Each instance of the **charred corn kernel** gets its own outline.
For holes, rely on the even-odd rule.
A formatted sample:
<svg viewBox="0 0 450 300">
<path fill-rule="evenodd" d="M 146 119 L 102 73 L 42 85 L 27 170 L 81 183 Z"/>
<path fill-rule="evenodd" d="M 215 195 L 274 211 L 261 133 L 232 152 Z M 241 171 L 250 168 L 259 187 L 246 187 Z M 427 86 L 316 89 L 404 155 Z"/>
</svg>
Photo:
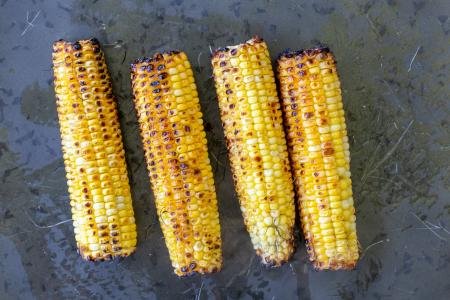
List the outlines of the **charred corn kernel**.
<svg viewBox="0 0 450 300">
<path fill-rule="evenodd" d="M 158 215 L 174 270 L 177 275 L 186 275 L 196 272 L 204 274 L 220 270 L 222 263 L 220 228 L 217 202 L 212 170 L 208 156 L 206 137 L 204 130 L 197 90 L 190 64 L 185 53 L 172 51 L 137 60 L 132 66 L 132 85 L 135 107 L 137 112 L 149 175 L 155 196 Z"/>
<path fill-rule="evenodd" d="M 262 258 L 263 263 L 270 265 L 277 266 L 288 260 L 293 252 L 293 228 L 295 219 L 294 196 L 286 143 L 282 125 L 282 119 L 276 87 L 267 47 L 263 39 L 255 38 L 240 45 L 217 50 L 212 59 L 213 70 L 221 115 L 236 189 L 246 226 L 256 251 Z"/>
<path fill-rule="evenodd" d="M 355 215 L 353 204 L 349 164 L 350 160 L 348 142 L 339 80 L 333 55 L 326 47 L 282 54 L 278 61 L 278 77 L 280 84 L 288 143 L 299 202 L 302 225 L 310 258 L 317 269 L 353 269 L 359 257 L 358 241 L 356 236 Z"/>
<path fill-rule="evenodd" d="M 103 260 L 119 256 L 129 256 L 136 248 L 136 229 L 121 134 L 115 100 L 112 92 L 110 79 L 104 57 L 97 40 L 91 39 L 72 43 L 61 40 L 53 44 L 53 60 L 54 82 L 57 109 L 59 118 L 63 155 L 71 204 L 75 237 L 80 254 L 85 260 Z M 127 216 L 126 222 L 118 222 L 118 216 Z M 108 160 L 104 159 L 105 153 L 109 153 Z"/>
</svg>

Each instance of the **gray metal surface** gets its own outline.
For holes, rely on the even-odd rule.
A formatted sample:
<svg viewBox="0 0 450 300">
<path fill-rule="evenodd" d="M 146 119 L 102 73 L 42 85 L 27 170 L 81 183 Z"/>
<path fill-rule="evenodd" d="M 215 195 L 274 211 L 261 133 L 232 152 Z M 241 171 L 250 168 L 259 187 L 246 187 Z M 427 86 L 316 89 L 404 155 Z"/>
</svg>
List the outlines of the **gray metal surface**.
<svg viewBox="0 0 450 300">
<path fill-rule="evenodd" d="M 263 299 L 450 299 L 450 238 L 449 165 L 450 143 L 449 120 L 449 60 L 450 5 L 448 1 L 317 1 L 313 3 L 302 1 L 127 1 L 111 0 L 89 1 L 23 1 L 1 0 L 0 8 L 0 299 L 58 299 L 67 298 L 118 299 L 182 299 Z M 297 238 L 298 248 L 292 260 L 279 269 L 264 269 L 256 258 L 242 220 L 231 179 L 211 74 L 208 49 L 242 42 L 257 33 L 266 39 L 273 57 L 286 48 L 298 49 L 313 46 L 319 42 L 327 44 L 335 53 L 341 78 L 351 145 L 352 170 L 357 211 L 357 224 L 363 257 L 353 272 L 315 272 L 308 263 L 301 237 Z M 194 68 L 205 119 L 211 126 L 208 137 L 210 151 L 215 170 L 224 245 L 224 268 L 219 274 L 179 279 L 173 274 L 158 222 L 145 168 L 135 115 L 130 96 L 129 63 L 136 57 L 174 48 L 186 50 Z M 51 43 L 58 38 L 73 40 L 95 36 L 102 42 L 118 98 L 138 228 L 138 249 L 132 257 L 118 261 L 99 263 L 83 262 L 76 252 L 64 171 L 52 83 L 51 60 Z"/>
</svg>

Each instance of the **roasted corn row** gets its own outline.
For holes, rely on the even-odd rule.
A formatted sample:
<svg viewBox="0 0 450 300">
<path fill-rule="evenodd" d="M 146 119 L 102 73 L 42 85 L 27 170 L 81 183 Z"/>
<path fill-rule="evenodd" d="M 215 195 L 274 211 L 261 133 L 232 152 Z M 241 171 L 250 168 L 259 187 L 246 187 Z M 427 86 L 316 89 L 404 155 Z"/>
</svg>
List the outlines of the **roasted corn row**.
<svg viewBox="0 0 450 300">
<path fill-rule="evenodd" d="M 212 61 L 215 83 L 234 181 L 245 223 L 255 249 L 262 258 L 263 263 L 273 266 L 278 266 L 287 261 L 293 252 L 293 230 L 295 219 L 294 194 L 287 149 L 282 123 L 282 117 L 272 68 L 267 46 L 263 40 L 256 37 L 242 44 L 217 50 L 213 55 Z"/>
<path fill-rule="evenodd" d="M 85 260 L 104 260 L 119 256 L 127 256 L 135 250 L 136 242 L 136 229 L 122 141 L 115 100 L 112 94 L 110 79 L 102 52 L 96 38 L 72 43 L 60 40 L 53 44 L 53 60 L 54 82 L 62 143 L 62 148 L 73 219 L 75 237 L 80 254 Z"/>
<path fill-rule="evenodd" d="M 138 117 L 148 170 L 155 197 L 158 215 L 174 270 L 177 275 L 186 275 L 196 272 L 204 274 L 217 271 L 221 268 L 222 262 L 220 227 L 217 202 L 212 170 L 208 156 L 206 136 L 204 129 L 197 91 L 191 67 L 186 55 L 182 52 L 172 51 L 137 60 L 132 66 L 132 85 L 135 106 Z"/>
<path fill-rule="evenodd" d="M 283 53 L 278 59 L 278 72 L 288 143 L 299 202 L 303 230 L 310 259 L 317 269 L 353 269 L 359 256 L 349 163 L 350 163 L 349 146 L 344 115 L 340 84 L 333 55 L 327 48 L 318 48 L 304 51 Z"/>
</svg>

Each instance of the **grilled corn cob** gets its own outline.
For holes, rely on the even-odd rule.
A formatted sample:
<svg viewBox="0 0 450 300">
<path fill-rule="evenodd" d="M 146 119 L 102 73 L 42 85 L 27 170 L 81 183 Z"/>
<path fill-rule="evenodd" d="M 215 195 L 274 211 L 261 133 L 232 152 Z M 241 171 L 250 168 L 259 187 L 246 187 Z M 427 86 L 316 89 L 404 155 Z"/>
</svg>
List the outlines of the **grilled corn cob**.
<svg viewBox="0 0 450 300">
<path fill-rule="evenodd" d="M 122 142 L 115 101 L 112 93 L 110 79 L 102 52 L 96 38 L 72 43 L 60 40 L 53 44 L 53 63 L 55 94 L 62 141 L 62 148 L 73 219 L 75 237 L 79 252 L 85 260 L 105 260 L 119 256 L 127 256 L 135 250 L 136 242 L 136 230 Z"/>
<path fill-rule="evenodd" d="M 158 215 L 174 270 L 177 275 L 187 275 L 194 272 L 207 273 L 218 271 L 222 265 L 221 242 L 219 218 L 213 175 L 208 155 L 206 136 L 204 129 L 197 91 L 191 67 L 186 55 L 182 52 L 172 51 L 137 60 L 132 66 L 132 85 L 135 106 L 138 117 L 148 170 L 156 201 Z"/>
<path fill-rule="evenodd" d="M 282 125 L 282 119 L 279 101 L 267 46 L 263 40 L 257 37 L 243 44 L 218 50 L 213 54 L 212 63 L 219 104 L 235 185 L 246 226 L 257 254 L 261 256 L 264 264 L 278 266 L 290 258 L 293 251 L 293 228 L 295 220 L 294 194 L 286 143 Z"/>
<path fill-rule="evenodd" d="M 299 202 L 302 225 L 310 259 L 317 269 L 353 269 L 359 257 L 349 164 L 350 160 L 348 139 L 346 130 L 340 84 L 333 55 L 327 48 L 317 48 L 309 50 L 282 54 L 278 61 L 278 76 L 282 98 L 288 144 Z"/>
</svg>

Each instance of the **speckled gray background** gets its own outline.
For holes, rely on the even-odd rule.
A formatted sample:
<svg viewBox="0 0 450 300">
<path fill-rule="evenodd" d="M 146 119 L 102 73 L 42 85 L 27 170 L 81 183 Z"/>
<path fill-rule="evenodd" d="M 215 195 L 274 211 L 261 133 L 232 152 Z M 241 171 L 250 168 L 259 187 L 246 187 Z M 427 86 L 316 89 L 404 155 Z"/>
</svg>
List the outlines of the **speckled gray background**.
<svg viewBox="0 0 450 300">
<path fill-rule="evenodd" d="M 297 299 L 450 299 L 450 235 L 449 168 L 450 140 L 449 123 L 450 3 L 446 1 L 318 1 L 311 3 L 304 1 L 124 1 L 114 0 L 84 1 L 0 0 L 0 299 L 58 299 L 65 298 L 118 299 Z M 362 258 L 355 271 L 349 272 L 315 272 L 308 263 L 303 243 L 298 236 L 298 250 L 290 262 L 278 269 L 264 269 L 255 257 L 243 223 L 232 185 L 211 75 L 208 49 L 244 41 L 254 34 L 262 35 L 268 43 L 273 57 L 286 48 L 296 49 L 326 43 L 335 52 L 341 77 L 351 145 L 352 169 Z M 173 274 L 156 215 L 138 134 L 138 128 L 130 97 L 129 64 L 135 57 L 174 47 L 187 52 L 194 67 L 205 120 L 209 124 L 208 139 L 218 190 L 224 247 L 224 269 L 218 274 L 179 279 Z M 132 257 L 118 261 L 99 263 L 83 262 L 76 252 L 67 192 L 52 85 L 51 58 L 51 43 L 58 38 L 73 40 L 95 36 L 103 43 L 119 104 L 138 226 L 138 250 Z"/>
</svg>

